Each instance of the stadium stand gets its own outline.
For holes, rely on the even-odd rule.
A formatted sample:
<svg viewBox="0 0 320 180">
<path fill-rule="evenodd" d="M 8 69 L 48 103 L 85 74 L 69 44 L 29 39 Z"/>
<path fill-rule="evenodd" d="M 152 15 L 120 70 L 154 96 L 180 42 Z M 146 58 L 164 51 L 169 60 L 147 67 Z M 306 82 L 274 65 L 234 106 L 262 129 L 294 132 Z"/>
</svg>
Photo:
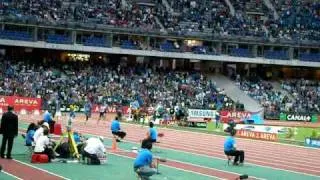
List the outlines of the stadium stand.
<svg viewBox="0 0 320 180">
<path fill-rule="evenodd" d="M 235 10 L 234 14 L 230 13 L 230 9 L 224 0 L 213 1 L 187 0 L 168 1 L 170 8 L 165 7 L 161 1 L 151 1 L 154 3 L 138 3 L 134 1 L 108 0 L 84 0 L 48 1 L 44 0 L 36 1 L 27 1 L 7 0 L 1 2 L 0 11 L 0 15 L 8 20 L 32 23 L 32 22 L 39 23 L 57 25 L 55 24 L 78 23 L 106 25 L 112 27 L 133 28 L 148 31 L 152 30 L 159 31 L 162 24 L 166 31 L 178 34 L 191 34 L 195 35 L 203 33 L 230 36 L 260 37 L 266 40 L 272 38 L 299 41 L 309 41 L 314 40 L 319 41 L 320 33 L 319 2 L 304 0 L 300 1 L 270 0 L 280 16 L 277 20 L 273 13 L 265 4 L 262 0 L 257 1 L 253 0 L 248 1 L 232 0 L 230 1 Z M 157 24 L 155 18 L 159 19 L 161 25 Z"/>
<path fill-rule="evenodd" d="M 319 113 L 320 95 L 320 86 L 319 82 L 300 79 L 292 80 L 285 80 L 281 81 L 281 87 L 290 94 L 293 95 L 293 98 L 289 98 L 285 93 L 275 90 L 270 82 L 261 79 L 259 78 L 254 77 L 250 78 L 238 78 L 236 81 L 236 85 L 243 91 L 257 101 L 264 107 L 264 113 L 270 117 L 274 117 L 279 116 L 280 112 L 310 113 Z"/>
<path fill-rule="evenodd" d="M 142 66 L 130 67 L 111 67 L 100 63 L 94 64 L 88 66 L 88 62 L 71 62 L 66 64 L 60 63 L 47 62 L 7 61 L 1 60 L 1 67 L 6 70 L 1 72 L 0 91 L 0 95 L 18 95 L 28 97 L 42 97 L 45 108 L 52 100 L 57 99 L 63 104 L 70 104 L 75 103 L 83 105 L 87 96 L 93 103 L 107 102 L 109 104 L 119 104 L 128 105 L 137 99 L 141 99 L 147 107 L 149 105 L 154 107 L 160 102 L 168 107 L 183 103 L 185 107 L 200 108 L 225 108 L 225 104 L 228 103 L 229 109 L 234 102 L 214 86 L 213 82 L 207 80 L 202 74 L 195 72 L 170 71 L 162 69 L 153 69 Z"/>
</svg>

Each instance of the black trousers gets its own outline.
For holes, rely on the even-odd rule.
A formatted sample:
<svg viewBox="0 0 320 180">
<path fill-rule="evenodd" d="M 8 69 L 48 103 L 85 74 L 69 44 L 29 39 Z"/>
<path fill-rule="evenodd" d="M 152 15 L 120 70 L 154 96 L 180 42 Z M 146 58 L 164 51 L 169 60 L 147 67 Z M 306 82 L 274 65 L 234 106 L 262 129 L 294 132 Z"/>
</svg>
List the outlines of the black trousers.
<svg viewBox="0 0 320 180">
<path fill-rule="evenodd" d="M 244 151 L 240 150 L 232 150 L 230 151 L 225 151 L 225 154 L 228 156 L 235 156 L 234 161 L 234 163 L 237 163 L 239 160 L 240 158 L 240 163 L 243 163 L 244 161 Z"/>
<path fill-rule="evenodd" d="M 54 133 L 54 129 L 55 121 L 51 120 L 52 121 L 49 121 L 48 125 L 49 123 L 50 133 Z"/>
<path fill-rule="evenodd" d="M 9 137 L 5 135 L 3 135 L 1 149 L 0 155 L 3 157 L 4 157 L 4 154 L 6 149 L 6 145 L 8 144 L 7 153 L 7 155 L 6 153 L 7 157 L 11 157 L 11 153 L 13 145 L 14 137 Z"/>
<path fill-rule="evenodd" d="M 121 138 L 122 140 L 126 135 L 126 133 L 122 131 L 117 131 L 119 132 L 112 132 L 112 134 L 117 136 Z"/>
<path fill-rule="evenodd" d="M 82 158 L 84 161 L 85 157 L 86 157 L 90 159 L 90 164 L 95 165 L 100 165 L 101 163 L 97 155 L 95 154 L 91 154 L 87 152 L 84 150 L 82 154 Z"/>
</svg>

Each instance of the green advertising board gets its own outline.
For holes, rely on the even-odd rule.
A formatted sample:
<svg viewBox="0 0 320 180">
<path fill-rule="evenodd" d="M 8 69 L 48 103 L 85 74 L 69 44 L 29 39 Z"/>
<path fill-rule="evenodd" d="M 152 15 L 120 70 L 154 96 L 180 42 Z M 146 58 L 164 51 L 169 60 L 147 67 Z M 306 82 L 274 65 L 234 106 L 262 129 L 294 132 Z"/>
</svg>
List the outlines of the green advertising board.
<svg viewBox="0 0 320 180">
<path fill-rule="evenodd" d="M 280 113 L 280 121 L 286 121 L 286 114 L 284 113 Z"/>
<path fill-rule="evenodd" d="M 290 113 L 280 113 L 280 121 L 293 121 L 310 122 L 314 123 L 318 122 L 318 115 L 316 114 L 306 114 Z"/>
</svg>

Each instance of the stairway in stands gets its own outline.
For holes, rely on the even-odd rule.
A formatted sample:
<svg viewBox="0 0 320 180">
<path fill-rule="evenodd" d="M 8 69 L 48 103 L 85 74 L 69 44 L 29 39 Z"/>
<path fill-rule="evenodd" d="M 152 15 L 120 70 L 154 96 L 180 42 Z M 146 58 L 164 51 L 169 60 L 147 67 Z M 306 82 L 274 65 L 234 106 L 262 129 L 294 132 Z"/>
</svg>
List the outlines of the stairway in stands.
<svg viewBox="0 0 320 180">
<path fill-rule="evenodd" d="M 225 91 L 226 95 L 230 97 L 234 102 L 239 101 L 239 102 L 244 104 L 245 108 L 245 110 L 252 112 L 257 112 L 263 109 L 263 107 L 256 101 L 250 97 L 238 88 L 233 81 L 232 81 L 227 77 L 223 75 L 220 74 L 216 75 L 210 75 L 208 78 L 213 81 L 216 82 L 216 86 Z"/>
</svg>

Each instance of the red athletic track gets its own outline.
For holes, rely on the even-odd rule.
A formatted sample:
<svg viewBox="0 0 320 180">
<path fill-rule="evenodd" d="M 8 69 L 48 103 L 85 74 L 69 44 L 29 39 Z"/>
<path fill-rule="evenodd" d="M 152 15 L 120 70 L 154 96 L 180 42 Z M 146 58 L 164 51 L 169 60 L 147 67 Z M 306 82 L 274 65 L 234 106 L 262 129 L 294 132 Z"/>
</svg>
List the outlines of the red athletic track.
<svg viewBox="0 0 320 180">
<path fill-rule="evenodd" d="M 40 179 L 37 177 L 41 177 L 41 179 L 50 180 L 62 180 L 62 178 L 53 175 L 45 172 L 38 169 L 36 169 L 13 160 L 1 159 L 0 160 L 0 164 L 2 164 L 3 168 L 4 171 L 14 175 L 24 180 L 29 180 Z"/>
<path fill-rule="evenodd" d="M 320 157 L 320 150 L 318 149 L 305 148 L 261 141 L 256 141 L 244 139 L 238 139 L 238 149 L 244 149 L 246 153 L 246 162 L 254 163 L 254 164 L 283 169 L 320 176 L 320 169 L 319 165 Z M 165 133 L 165 135 L 160 141 L 159 147 L 167 148 L 189 152 L 201 155 L 206 155 L 225 159 L 226 158 L 223 152 L 223 147 L 224 137 L 201 133 L 195 133 L 183 131 L 179 131 L 168 129 L 162 129 L 158 131 Z M 106 136 L 111 138 L 111 133 L 109 129 L 110 122 L 101 122 L 97 127 L 96 120 L 91 119 L 85 127 L 82 119 L 81 124 L 78 120 L 73 127 L 80 132 Z M 136 142 L 138 143 L 146 134 L 146 128 L 135 125 L 122 124 L 123 129 L 127 132 L 126 140 Z M 28 120 L 33 122 L 34 117 Z"/>
</svg>

